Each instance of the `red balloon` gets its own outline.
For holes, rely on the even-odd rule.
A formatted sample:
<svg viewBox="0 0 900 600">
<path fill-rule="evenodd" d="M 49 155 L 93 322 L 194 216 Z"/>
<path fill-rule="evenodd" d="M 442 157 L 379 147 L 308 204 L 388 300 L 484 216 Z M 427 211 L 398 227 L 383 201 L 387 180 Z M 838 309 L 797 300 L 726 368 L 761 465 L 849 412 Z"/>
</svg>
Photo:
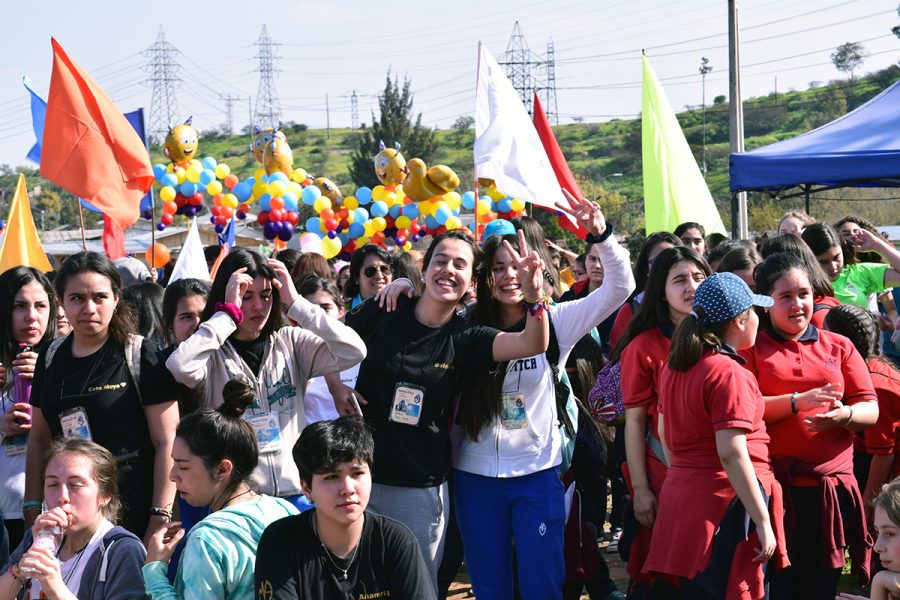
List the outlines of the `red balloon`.
<svg viewBox="0 0 900 600">
<path fill-rule="evenodd" d="M 333 218 L 331 218 L 324 221 L 325 226 L 327 231 L 337 230 L 339 224 L 337 220 Z"/>
<path fill-rule="evenodd" d="M 210 212 L 212 216 L 219 216 L 220 213 L 223 207 L 220 205 L 215 205 L 210 208 Z"/>
<path fill-rule="evenodd" d="M 219 225 L 224 226 L 222 227 L 227 226 L 229 219 L 229 218 L 224 216 L 220 216 L 216 218 L 216 224 Z"/>
<path fill-rule="evenodd" d="M 283 209 L 273 209 L 269 211 L 269 220 L 273 222 L 279 222 L 284 220 L 284 216 L 285 212 Z"/>
<path fill-rule="evenodd" d="M 354 240 L 350 240 L 342 249 L 342 251 L 347 253 L 348 254 L 352 254 L 356 249 L 356 241 Z"/>
<path fill-rule="evenodd" d="M 410 225 L 409 229 L 409 233 L 413 235 L 417 233 L 421 230 L 421 228 L 418 223 L 414 222 Z"/>
<path fill-rule="evenodd" d="M 224 198 L 224 194 L 220 193 L 221 194 L 218 194 L 213 197 L 213 201 L 214 205 L 220 205 L 223 198 Z"/>
<path fill-rule="evenodd" d="M 299 221 L 300 216 L 299 215 L 296 211 L 289 211 L 288 214 L 287 219 L 292 225 L 296 226 Z"/>
<path fill-rule="evenodd" d="M 188 199 L 189 203 L 194 206 L 199 206 L 203 204 L 203 197 L 202 193 L 198 192 L 193 196 Z"/>
<path fill-rule="evenodd" d="M 246 203 L 240 205 L 239 210 L 247 214 L 250 210 L 250 205 Z"/>
<path fill-rule="evenodd" d="M 347 218 L 349 213 L 347 209 L 342 207 L 342 208 L 337 211 L 337 215 L 342 219 L 346 219 Z"/>
<path fill-rule="evenodd" d="M 224 218 L 226 221 L 232 218 L 234 211 L 231 207 L 221 206 L 220 217 Z"/>
<path fill-rule="evenodd" d="M 390 216 L 386 216 L 385 218 L 384 216 L 386 223 L 386 228 L 390 229 L 395 227 L 395 220 L 394 218 Z"/>
<path fill-rule="evenodd" d="M 172 214 L 165 213 L 160 216 L 160 222 L 167 226 L 172 225 L 174 219 Z"/>
<path fill-rule="evenodd" d="M 269 212 L 267 211 L 260 211 L 257 216 L 257 221 L 259 225 L 264 225 L 268 222 L 269 218 Z"/>
<path fill-rule="evenodd" d="M 371 243 L 376 244 L 374 245 L 379 245 L 383 243 L 385 239 L 385 234 L 381 231 L 373 233 L 370 239 Z"/>
<path fill-rule="evenodd" d="M 186 197 L 179 193 L 177 193 L 174 199 L 174 201 L 178 207 L 179 208 L 183 208 L 186 204 L 188 200 L 187 197 Z"/>
<path fill-rule="evenodd" d="M 350 225 L 346 218 L 344 218 L 340 220 L 339 225 L 341 230 L 345 230 L 349 228 Z"/>
</svg>

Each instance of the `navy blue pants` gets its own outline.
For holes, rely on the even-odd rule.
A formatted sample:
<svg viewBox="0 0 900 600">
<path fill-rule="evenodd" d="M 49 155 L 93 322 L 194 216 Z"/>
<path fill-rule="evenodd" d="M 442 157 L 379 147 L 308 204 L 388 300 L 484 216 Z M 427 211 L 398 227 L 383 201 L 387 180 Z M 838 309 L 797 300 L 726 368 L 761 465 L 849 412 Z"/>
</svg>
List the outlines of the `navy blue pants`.
<svg viewBox="0 0 900 600">
<path fill-rule="evenodd" d="M 555 469 L 548 469 L 533 474 L 510 478 L 492 478 L 456 470 L 453 475 L 455 486 L 454 499 L 459 527 L 462 537 L 466 563 L 476 597 L 480 600 L 513 600 L 513 542 L 518 564 L 518 581 L 522 600 L 552 600 L 561 598 L 565 575 L 563 548 L 565 519 L 564 490 Z"/>
</svg>

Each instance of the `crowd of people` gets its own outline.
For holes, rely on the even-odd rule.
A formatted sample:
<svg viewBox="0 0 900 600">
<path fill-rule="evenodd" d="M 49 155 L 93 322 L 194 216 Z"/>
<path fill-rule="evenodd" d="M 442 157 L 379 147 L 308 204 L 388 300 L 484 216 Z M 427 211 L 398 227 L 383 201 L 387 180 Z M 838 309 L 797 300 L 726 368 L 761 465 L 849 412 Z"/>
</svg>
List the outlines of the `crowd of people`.
<svg viewBox="0 0 900 600">
<path fill-rule="evenodd" d="M 51 274 L 20 266 L 0 274 L 0 476 L 1 480 L 0 598 L 123 599 L 446 598 L 463 562 L 478 600 L 663 599 L 835 598 L 845 565 L 878 600 L 900 593 L 900 472 L 895 443 L 900 419 L 900 254 L 867 220 L 850 215 L 831 226 L 794 210 L 756 242 L 708 235 L 698 222 L 648 236 L 632 262 L 598 204 L 566 194 L 565 210 L 587 233 L 582 254 L 551 242 L 531 217 L 493 221 L 479 241 L 461 229 L 435 236 L 421 253 L 362 246 L 347 263 L 287 249 L 272 257 L 236 247 L 219 263 L 212 282 L 152 275 L 137 261 L 88 252 L 71 255 Z M 619 590 L 600 549 L 622 555 L 629 581 Z"/>
</svg>

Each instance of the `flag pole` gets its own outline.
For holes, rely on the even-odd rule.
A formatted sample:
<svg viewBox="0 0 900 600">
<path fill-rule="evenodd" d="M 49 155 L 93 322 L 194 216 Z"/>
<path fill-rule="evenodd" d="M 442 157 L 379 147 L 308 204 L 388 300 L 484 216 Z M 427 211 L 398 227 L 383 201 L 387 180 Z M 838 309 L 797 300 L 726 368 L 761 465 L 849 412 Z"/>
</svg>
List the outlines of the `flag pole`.
<svg viewBox="0 0 900 600">
<path fill-rule="evenodd" d="M 477 171 L 477 164 L 474 160 L 474 141 L 473 143 L 473 168 L 474 190 L 475 199 L 474 200 L 474 232 L 476 244 L 480 242 L 478 223 L 479 191 Z M 480 80 L 481 52 L 482 52 L 482 43 L 479 39 L 478 45 L 476 75 L 476 104 L 477 102 L 477 90 L 479 89 L 478 84 Z"/>
<path fill-rule="evenodd" d="M 80 198 L 75 197 L 78 204 L 81 238 L 84 252 L 88 252 L 88 247 L 86 242 L 85 227 L 83 209 Z"/>
</svg>

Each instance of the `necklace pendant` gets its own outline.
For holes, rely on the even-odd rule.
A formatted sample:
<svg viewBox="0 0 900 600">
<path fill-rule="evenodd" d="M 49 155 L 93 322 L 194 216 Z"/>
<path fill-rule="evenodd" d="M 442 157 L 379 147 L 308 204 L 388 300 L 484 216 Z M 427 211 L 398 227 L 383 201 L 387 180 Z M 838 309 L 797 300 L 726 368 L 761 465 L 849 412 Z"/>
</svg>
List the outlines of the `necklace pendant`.
<svg viewBox="0 0 900 600">
<path fill-rule="evenodd" d="M 344 570 L 342 570 L 342 580 L 346 581 L 348 578 L 348 571 Z"/>
</svg>

